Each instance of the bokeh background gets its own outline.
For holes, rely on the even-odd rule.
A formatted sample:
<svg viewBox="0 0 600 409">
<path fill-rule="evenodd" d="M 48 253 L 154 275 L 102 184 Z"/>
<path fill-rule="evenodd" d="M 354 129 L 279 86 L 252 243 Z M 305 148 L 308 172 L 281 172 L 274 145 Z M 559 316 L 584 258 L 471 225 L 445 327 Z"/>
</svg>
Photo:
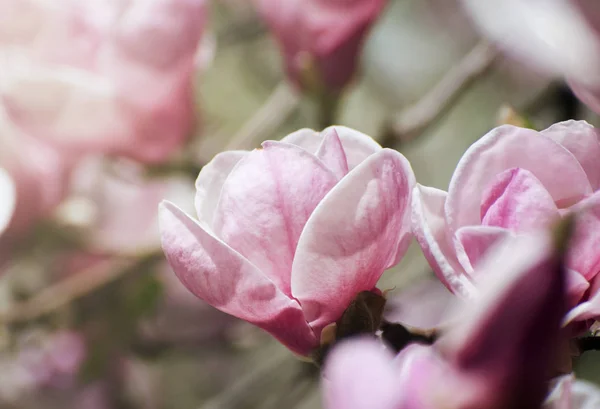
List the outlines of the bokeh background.
<svg viewBox="0 0 600 409">
<path fill-rule="evenodd" d="M 279 139 L 298 128 L 320 128 L 318 109 L 312 101 L 299 95 L 284 77 L 279 49 L 250 2 L 242 0 L 212 0 L 202 42 L 202 61 L 194 74 L 196 107 L 194 136 L 167 163 L 147 165 L 112 154 L 92 154 L 78 158 L 59 204 L 18 235 L 4 236 L 0 242 L 2 276 L 0 280 L 0 408 L 143 408 L 170 409 L 321 408 L 318 372 L 310 365 L 299 360 L 261 330 L 217 311 L 188 293 L 169 270 L 160 249 L 155 211 L 160 200 L 168 198 L 186 209 L 193 209 L 193 183 L 201 166 L 223 149 L 253 149 L 266 139 Z M 497 124 L 526 119 L 538 130 L 558 121 L 573 118 L 599 123 L 560 80 L 551 79 L 495 51 L 479 35 L 457 0 L 391 0 L 367 39 L 361 59 L 360 73 L 344 95 L 335 123 L 352 127 L 376 138 L 382 145 L 400 150 L 409 159 L 420 183 L 446 189 L 456 163 L 468 146 Z M 404 293 L 417 294 L 433 275 L 415 243 L 399 266 L 385 273 L 380 288 L 394 288 L 391 304 Z M 600 380 L 591 352 L 584 367 L 576 368 L 581 377 Z M 0 149 L 22 152 L 23 144 L 5 141 L 0 134 Z M 435 106 L 448 95 L 452 95 L 441 110 Z M 26 200 L 33 207 L 40 198 L 34 195 Z M 33 152 L 20 160 L 36 162 Z M 55 181 L 44 178 L 46 188 Z"/>
</svg>

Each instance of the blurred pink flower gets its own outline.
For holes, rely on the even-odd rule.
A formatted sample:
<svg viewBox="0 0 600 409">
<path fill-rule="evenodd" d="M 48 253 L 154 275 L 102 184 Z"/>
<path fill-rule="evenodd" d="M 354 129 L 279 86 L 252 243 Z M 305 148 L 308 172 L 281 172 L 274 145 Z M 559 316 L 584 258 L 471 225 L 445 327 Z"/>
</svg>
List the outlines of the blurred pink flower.
<svg viewBox="0 0 600 409">
<path fill-rule="evenodd" d="M 434 271 L 450 290 L 462 296 L 471 296 L 475 290 L 474 285 L 480 278 L 476 272 L 478 262 L 492 244 L 504 237 L 530 232 L 547 226 L 562 215 L 575 210 L 582 211 L 568 261 L 569 305 L 572 309 L 567 317 L 567 321 L 584 321 L 600 316 L 600 253 L 597 248 L 600 240 L 600 143 L 598 131 L 584 121 L 568 121 L 556 124 L 541 132 L 507 125 L 495 128 L 472 145 L 461 158 L 452 177 L 448 193 L 418 184 L 413 193 L 413 227 L 415 235 Z"/>
<path fill-rule="evenodd" d="M 463 0 L 465 7 L 481 31 L 499 45 L 503 50 L 519 59 L 538 71 L 565 76 L 576 94 L 592 109 L 600 114 L 600 4 L 594 0 L 554 0 L 550 1 L 500 0 L 483 1 L 479 0 Z"/>
<path fill-rule="evenodd" d="M 196 295 L 220 310 L 250 322 L 268 331 L 294 352 L 305 355 L 318 345 L 322 328 L 337 320 L 358 292 L 373 289 L 384 270 L 396 264 L 405 252 L 410 241 L 410 194 L 415 182 L 409 162 L 398 152 L 382 148 L 368 136 L 344 127 L 331 127 L 320 134 L 306 129 L 290 134 L 280 142 L 267 141 L 254 151 L 230 151 L 219 154 L 203 169 L 197 180 L 196 208 L 199 220 L 195 221 L 171 203 L 161 204 L 159 217 L 163 248 L 173 269 L 185 286 Z"/>
<path fill-rule="evenodd" d="M 554 255 L 547 236 L 533 235 L 503 242 L 480 267 L 489 278 L 479 295 L 457 307 L 452 325 L 433 346 L 410 345 L 395 358 L 374 340 L 353 340 L 341 345 L 332 352 L 325 365 L 324 382 L 326 406 L 331 409 L 469 409 L 540 408 L 548 390 L 548 382 L 556 354 L 561 344 L 560 323 L 565 311 L 564 294 L 564 270 L 558 256 Z"/>
<path fill-rule="evenodd" d="M 191 133 L 194 121 L 193 82 L 195 58 L 205 22 L 205 0 L 88 0 L 83 2 L 74 0 L 7 0 L 0 5 L 0 60 L 3 68 L 0 74 L 0 95 L 12 119 L 27 132 L 79 152 L 99 151 L 120 154 L 148 162 L 164 161 Z"/>
<path fill-rule="evenodd" d="M 14 201 L 12 214 L 2 241 L 7 241 L 26 232 L 34 223 L 47 216 L 56 208 L 66 195 L 69 181 L 72 160 L 44 142 L 30 137 L 15 129 L 0 108 L 0 165 L 9 175 L 14 185 L 14 197 L 2 194 L 2 199 L 8 202 Z"/>
<path fill-rule="evenodd" d="M 351 81 L 355 73 L 365 37 L 388 1 L 386 0 L 254 0 L 260 13 L 278 41 L 282 51 L 286 72 L 290 80 L 298 87 L 310 91 L 320 91 L 339 92 Z M 315 80 L 317 84 L 307 84 L 308 75 Z M 325 89 L 311 89 L 318 84 Z M 315 71 L 308 74 L 309 69 Z M 316 74 L 316 78 L 311 77 Z"/>
</svg>

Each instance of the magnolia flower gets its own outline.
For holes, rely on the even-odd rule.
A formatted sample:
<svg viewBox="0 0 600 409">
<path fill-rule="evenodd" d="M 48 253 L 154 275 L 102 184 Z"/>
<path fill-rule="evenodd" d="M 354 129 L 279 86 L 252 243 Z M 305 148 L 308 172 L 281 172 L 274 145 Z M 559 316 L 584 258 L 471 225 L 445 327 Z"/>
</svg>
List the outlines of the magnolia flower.
<svg viewBox="0 0 600 409">
<path fill-rule="evenodd" d="M 600 142 L 597 130 L 584 121 L 569 121 L 556 124 L 541 132 L 505 125 L 494 129 L 472 145 L 461 158 L 452 177 L 448 192 L 420 185 L 413 192 L 413 217 L 414 233 L 434 271 L 449 289 L 461 296 L 470 297 L 477 291 L 474 285 L 479 279 L 476 266 L 491 245 L 502 238 L 543 228 L 566 213 L 581 209 L 580 219 L 567 263 L 569 270 L 569 306 L 573 307 L 565 321 L 583 321 L 600 316 L 599 268 L 600 214 Z"/>
<path fill-rule="evenodd" d="M 370 28 L 384 8 L 388 0 L 254 0 L 260 13 L 277 39 L 282 51 L 286 72 L 291 82 L 300 88 L 312 92 L 339 92 L 351 81 L 355 73 L 363 42 Z"/>
<path fill-rule="evenodd" d="M 547 236 L 533 235 L 502 243 L 482 264 L 480 274 L 488 275 L 489 279 L 479 295 L 469 302 L 458 305 L 453 326 L 432 346 L 413 344 L 404 349 L 396 358 L 374 340 L 351 340 L 332 351 L 325 365 L 324 380 L 326 407 L 330 409 L 467 409 L 540 408 L 546 395 L 554 358 L 561 341 L 560 322 L 565 311 L 564 300 L 564 273 L 560 257 L 553 252 Z"/>
<path fill-rule="evenodd" d="M 493 40 L 505 51 L 537 70 L 552 74 L 564 75 L 577 95 L 594 110 L 600 113 L 600 4 L 593 0 L 554 0 L 550 1 L 500 0 L 483 1 L 477 0 L 463 0 L 466 9 L 482 32 Z"/>
<path fill-rule="evenodd" d="M 182 283 L 193 293 L 218 309 L 259 326 L 273 335 L 294 352 L 305 356 L 319 345 L 321 330 L 338 319 L 359 292 L 373 289 L 384 270 L 396 264 L 405 252 L 411 238 L 409 204 L 411 190 L 415 182 L 412 170 L 407 160 L 398 152 L 382 148 L 368 136 L 344 127 L 334 127 L 318 133 L 306 129 L 290 134 L 281 141 L 265 141 L 261 148 L 251 151 L 230 151 L 219 154 L 203 168 L 197 180 L 196 209 L 199 221 L 195 221 L 174 205 L 167 202 L 161 205 L 159 218 L 163 248 L 170 264 Z"/>
<path fill-rule="evenodd" d="M 205 0 L 87 0 L 83 2 L 72 0 L 6 0 L 0 6 L 0 97 L 11 117 L 21 128 L 33 135 L 46 138 L 62 146 L 80 151 L 97 151 L 115 153 L 150 162 L 165 160 L 190 134 L 193 124 L 193 86 L 194 62 L 203 29 L 205 16 Z"/>
<path fill-rule="evenodd" d="M 4 231 L 10 222 L 15 206 L 15 189 L 14 184 L 8 173 L 4 170 L 0 168 L 0 197 L 2 201 L 0 205 L 0 234 Z"/>
</svg>

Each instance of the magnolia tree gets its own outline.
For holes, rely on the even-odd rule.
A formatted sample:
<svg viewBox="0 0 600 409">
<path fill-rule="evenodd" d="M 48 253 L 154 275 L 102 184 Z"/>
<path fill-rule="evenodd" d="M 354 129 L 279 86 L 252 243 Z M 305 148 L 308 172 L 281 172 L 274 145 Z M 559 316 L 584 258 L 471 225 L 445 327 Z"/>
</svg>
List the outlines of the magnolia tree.
<svg viewBox="0 0 600 409">
<path fill-rule="evenodd" d="M 0 9 L 0 406 L 31 408 L 271 408 L 294 407 L 336 409 L 588 409 L 600 407 L 599 375 L 593 350 L 600 350 L 600 134 L 595 125 L 600 108 L 600 5 L 593 1 L 417 1 L 410 7 L 386 0 L 3 0 Z M 409 88 L 438 66 L 441 79 L 424 92 Z M 426 59 L 428 46 L 438 59 Z M 408 53 L 401 45 L 415 41 Z M 255 103 L 271 88 L 262 105 Z"/>
</svg>

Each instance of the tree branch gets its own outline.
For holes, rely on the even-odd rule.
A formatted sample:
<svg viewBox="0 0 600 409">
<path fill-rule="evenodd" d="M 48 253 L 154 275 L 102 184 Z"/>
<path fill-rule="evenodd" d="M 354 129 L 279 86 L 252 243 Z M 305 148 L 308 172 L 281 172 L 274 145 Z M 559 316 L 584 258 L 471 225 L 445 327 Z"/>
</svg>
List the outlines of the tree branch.
<svg viewBox="0 0 600 409">
<path fill-rule="evenodd" d="M 453 67 L 439 83 L 423 97 L 413 105 L 399 113 L 392 122 L 388 131 L 395 139 L 405 142 L 414 139 L 444 114 L 458 98 L 464 94 L 476 80 L 488 72 L 492 66 L 497 54 L 495 48 L 483 40 L 475 46 L 457 65 Z"/>
</svg>

